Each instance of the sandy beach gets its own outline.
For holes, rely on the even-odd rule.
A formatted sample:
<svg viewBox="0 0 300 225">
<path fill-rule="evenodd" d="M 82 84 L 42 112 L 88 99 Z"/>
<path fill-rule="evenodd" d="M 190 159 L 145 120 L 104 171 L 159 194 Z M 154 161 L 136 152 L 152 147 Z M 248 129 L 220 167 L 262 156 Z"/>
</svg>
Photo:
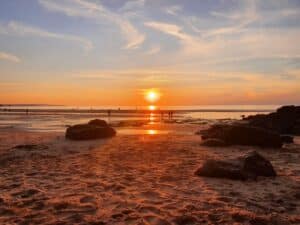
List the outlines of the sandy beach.
<svg viewBox="0 0 300 225">
<path fill-rule="evenodd" d="M 175 132 L 140 134 L 118 134 L 113 138 L 95 141 L 67 141 L 62 132 L 42 132 L 38 133 L 12 129 L 1 129 L 0 137 L 0 224 L 141 224 L 165 225 L 170 224 L 249 224 L 253 225 L 266 224 L 300 224 L 300 138 L 296 136 L 294 144 L 285 145 L 282 149 L 265 149 L 236 146 L 224 148 L 211 148 L 200 146 L 201 138 L 193 133 L 200 129 L 200 125 L 174 124 L 160 124 L 159 129 Z M 198 177 L 194 173 L 206 159 L 225 159 L 238 156 L 251 150 L 256 150 L 272 162 L 278 175 L 276 178 L 260 178 L 256 181 L 234 181 L 222 179 Z M 35 144 L 33 148 L 13 147 L 25 144 Z M 151 125 L 148 130 L 154 129 L 156 125 Z"/>
</svg>

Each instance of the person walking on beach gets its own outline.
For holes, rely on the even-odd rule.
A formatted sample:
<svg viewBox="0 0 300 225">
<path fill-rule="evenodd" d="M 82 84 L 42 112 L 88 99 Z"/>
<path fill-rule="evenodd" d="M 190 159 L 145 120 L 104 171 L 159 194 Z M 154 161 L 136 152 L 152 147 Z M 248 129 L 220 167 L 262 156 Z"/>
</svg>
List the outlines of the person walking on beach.
<svg viewBox="0 0 300 225">
<path fill-rule="evenodd" d="M 109 123 L 110 123 L 111 111 L 110 109 L 107 110 L 108 118 Z"/>
</svg>

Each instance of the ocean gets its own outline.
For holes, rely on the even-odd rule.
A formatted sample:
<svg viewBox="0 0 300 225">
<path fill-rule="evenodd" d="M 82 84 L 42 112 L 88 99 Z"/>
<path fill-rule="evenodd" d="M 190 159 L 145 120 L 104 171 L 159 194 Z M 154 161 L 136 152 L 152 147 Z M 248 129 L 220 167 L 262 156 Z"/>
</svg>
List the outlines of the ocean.
<svg viewBox="0 0 300 225">
<path fill-rule="evenodd" d="M 149 123 L 158 123 L 170 120 L 169 113 L 172 112 L 172 120 L 178 122 L 197 121 L 233 120 L 240 119 L 244 116 L 269 113 L 276 110 L 279 106 L 277 105 L 212 105 L 190 106 L 156 106 L 156 110 L 149 110 L 149 106 L 86 106 L 82 107 L 78 106 L 60 106 L 38 105 L 2 105 L 0 108 L 0 129 L 14 128 L 19 129 L 24 129 L 32 131 L 64 131 L 67 126 L 81 123 L 85 123 L 92 119 L 98 118 L 106 120 L 112 124 L 117 123 L 120 121 L 149 121 Z"/>
</svg>

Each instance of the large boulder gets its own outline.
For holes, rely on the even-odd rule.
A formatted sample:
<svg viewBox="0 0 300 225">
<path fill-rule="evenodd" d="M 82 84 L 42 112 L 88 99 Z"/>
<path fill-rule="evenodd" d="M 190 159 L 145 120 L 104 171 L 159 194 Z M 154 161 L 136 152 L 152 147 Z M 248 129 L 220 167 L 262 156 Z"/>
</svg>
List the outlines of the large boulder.
<svg viewBox="0 0 300 225">
<path fill-rule="evenodd" d="M 264 115 L 260 114 L 258 115 L 250 116 L 244 119 L 248 121 L 249 125 L 262 128 L 267 129 L 278 132 L 282 134 L 300 134 L 300 106 L 295 106 L 292 105 L 288 106 L 284 106 L 276 110 L 276 112 Z"/>
<path fill-rule="evenodd" d="M 249 153 L 242 157 L 226 161 L 210 160 L 205 161 L 201 168 L 200 168 L 194 173 L 199 176 L 231 179 L 236 180 L 240 180 L 255 179 L 260 176 L 269 177 L 275 177 L 276 173 L 271 163 L 257 152 L 255 151 Z"/>
<path fill-rule="evenodd" d="M 105 123 L 101 122 L 101 120 L 93 120 L 86 124 L 80 124 L 72 126 L 67 128 L 65 137 L 68 139 L 73 140 L 91 140 L 96 139 L 107 138 L 112 137 L 116 135 L 116 132 L 112 127 L 108 126 L 104 120 Z"/>
<path fill-rule="evenodd" d="M 243 125 L 230 125 L 221 124 L 217 125 L 213 125 L 208 129 L 201 132 L 203 140 L 210 139 L 215 139 L 222 140 L 227 145 L 245 145 L 265 147 L 273 147 L 277 148 L 282 146 L 282 142 L 279 134 L 271 131 L 260 128 Z"/>
</svg>

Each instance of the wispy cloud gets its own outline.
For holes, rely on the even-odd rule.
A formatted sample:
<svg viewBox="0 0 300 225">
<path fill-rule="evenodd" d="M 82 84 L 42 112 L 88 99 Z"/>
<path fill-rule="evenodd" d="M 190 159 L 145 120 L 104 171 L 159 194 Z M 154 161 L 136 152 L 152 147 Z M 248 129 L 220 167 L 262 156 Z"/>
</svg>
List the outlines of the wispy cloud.
<svg viewBox="0 0 300 225">
<path fill-rule="evenodd" d="M 20 58 L 12 54 L 5 52 L 1 52 L 0 50 L 0 60 L 4 60 L 16 63 L 19 63 L 21 61 Z"/>
<path fill-rule="evenodd" d="M 146 52 L 147 55 L 153 55 L 158 53 L 158 51 L 159 53 L 161 49 L 160 46 L 154 46 L 152 47 L 147 51 Z"/>
<path fill-rule="evenodd" d="M 191 38 L 190 36 L 182 32 L 182 28 L 177 25 L 173 24 L 166 23 L 155 21 L 152 21 L 144 23 L 145 26 L 155 29 L 162 32 L 176 37 L 183 40 L 186 40 Z"/>
<path fill-rule="evenodd" d="M 262 6 L 262 3 L 255 0 L 242 0 L 237 2 L 232 7 L 217 11 L 211 11 L 209 16 L 204 17 L 188 16 L 184 13 L 177 15 L 176 20 L 171 23 L 156 21 L 145 22 L 144 25 L 151 28 L 174 37 L 180 42 L 182 47 L 177 54 L 177 58 L 181 58 L 181 62 L 186 61 L 193 61 L 187 56 L 192 56 L 195 61 L 198 57 L 197 65 L 206 63 L 213 64 L 214 62 L 226 64 L 234 63 L 236 61 L 260 59 L 297 59 L 300 54 L 300 49 L 296 44 L 296 37 L 299 36 L 299 28 L 294 26 L 280 26 L 276 27 L 273 23 L 288 18 L 294 18 L 298 16 L 297 12 L 284 4 L 279 4 L 275 7 L 272 3 L 266 10 L 266 5 Z M 272 25 L 267 26 L 268 22 Z"/>
<path fill-rule="evenodd" d="M 229 26 L 225 26 L 208 31 L 204 36 L 210 36 L 221 35 L 234 34 L 239 32 L 244 28 L 253 23 L 259 19 L 260 19 L 260 16 L 257 10 L 256 0 L 242 0 L 244 1 L 240 1 L 240 5 L 237 9 L 226 12 L 212 11 L 210 14 L 218 19 L 224 20 L 228 20 L 233 25 Z"/>
<path fill-rule="evenodd" d="M 150 21 L 143 24 L 146 26 L 172 36 L 180 40 L 184 47 L 184 52 L 188 54 L 195 52 L 199 53 L 200 55 L 205 54 L 208 52 L 211 47 L 210 43 L 205 43 L 200 39 L 183 31 L 183 28 L 175 24 L 164 23 L 156 21 Z"/>
<path fill-rule="evenodd" d="M 77 36 L 71 35 L 52 32 L 45 30 L 41 28 L 14 21 L 13 21 L 6 24 L 0 24 L 0 34 L 12 35 L 19 36 L 29 36 L 45 38 L 56 39 L 74 42 L 79 44 L 86 50 L 91 50 L 93 47 L 93 43 L 90 41 L 84 38 Z"/>
<path fill-rule="evenodd" d="M 145 39 L 145 35 L 139 32 L 128 19 L 124 17 L 119 14 L 113 12 L 106 8 L 100 3 L 95 3 L 84 0 L 39 0 L 39 3 L 45 8 L 50 11 L 59 12 L 72 17 L 80 17 L 93 20 L 93 22 L 102 24 L 104 19 L 105 20 L 115 24 L 119 27 L 123 34 L 127 42 L 123 49 L 134 49 L 139 47 L 143 43 Z M 127 8 L 134 7 L 132 2 L 131 5 L 123 6 Z M 142 4 L 142 1 L 138 1 L 134 4 Z"/>
</svg>

